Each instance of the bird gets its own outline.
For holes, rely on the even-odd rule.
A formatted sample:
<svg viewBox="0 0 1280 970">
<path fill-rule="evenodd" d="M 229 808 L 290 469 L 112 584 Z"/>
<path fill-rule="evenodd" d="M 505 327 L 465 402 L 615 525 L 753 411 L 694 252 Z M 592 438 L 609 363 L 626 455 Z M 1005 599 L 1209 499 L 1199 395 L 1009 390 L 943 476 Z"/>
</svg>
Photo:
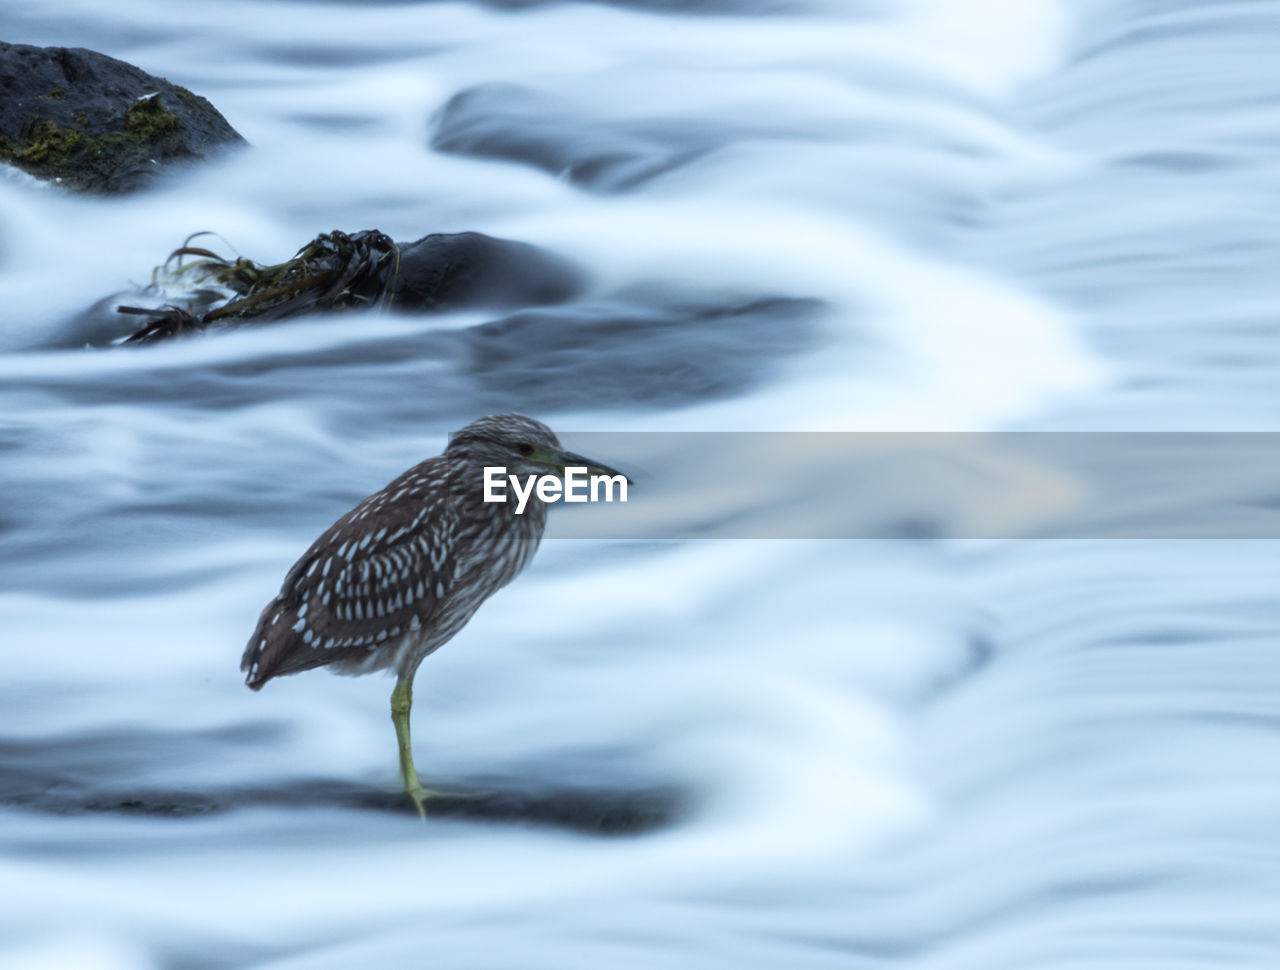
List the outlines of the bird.
<svg viewBox="0 0 1280 970">
<path fill-rule="evenodd" d="M 404 790 L 425 820 L 427 799 L 436 793 L 422 786 L 413 761 L 410 727 L 414 678 L 421 661 L 456 635 L 487 599 L 518 576 L 533 558 L 545 530 L 548 504 L 535 493 L 519 513 L 515 501 L 485 501 L 486 468 L 506 468 L 507 474 L 564 477 L 566 468 L 586 468 L 586 475 L 631 481 L 611 467 L 563 449 L 556 435 L 542 422 L 516 413 L 481 417 L 452 435 L 443 453 L 415 465 L 335 521 L 288 570 L 278 594 L 264 607 L 240 662 L 247 686 L 256 692 L 274 678 L 321 667 L 350 676 L 385 670 L 397 675 L 390 702 Z"/>
</svg>

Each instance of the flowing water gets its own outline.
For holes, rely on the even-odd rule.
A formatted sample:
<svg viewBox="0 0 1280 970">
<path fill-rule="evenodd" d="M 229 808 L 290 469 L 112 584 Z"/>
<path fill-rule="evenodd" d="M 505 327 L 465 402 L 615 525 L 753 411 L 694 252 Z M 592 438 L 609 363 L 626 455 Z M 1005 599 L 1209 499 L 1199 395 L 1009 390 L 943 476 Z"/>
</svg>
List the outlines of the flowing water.
<svg viewBox="0 0 1280 970">
<path fill-rule="evenodd" d="M 244 641 L 290 563 L 331 520 L 483 412 L 519 409 L 572 432 L 1273 430 L 1280 426 L 1279 278 L 1280 6 L 1260 0 L 899 0 L 319 3 L 52 0 L 0 10 L 0 38 L 23 43 L 94 47 L 208 96 L 254 147 L 146 194 L 115 200 L 70 197 L 11 175 L 0 186 L 0 966 L 45 968 L 410 967 L 972 968 L 1272 968 L 1280 964 L 1280 768 L 1276 742 L 1279 545 L 1273 541 L 938 541 L 926 535 L 879 541 L 547 541 L 535 564 L 420 670 L 414 720 L 418 766 L 442 787 L 468 790 L 423 826 L 399 797 L 385 680 L 306 673 L 249 693 L 237 668 Z M 213 230 L 247 257 L 278 262 L 319 232 L 370 228 L 402 240 L 469 229 L 544 245 L 582 267 L 588 289 L 570 305 L 525 313 L 313 319 L 139 349 L 85 349 L 84 308 L 140 282 L 190 231 Z"/>
</svg>

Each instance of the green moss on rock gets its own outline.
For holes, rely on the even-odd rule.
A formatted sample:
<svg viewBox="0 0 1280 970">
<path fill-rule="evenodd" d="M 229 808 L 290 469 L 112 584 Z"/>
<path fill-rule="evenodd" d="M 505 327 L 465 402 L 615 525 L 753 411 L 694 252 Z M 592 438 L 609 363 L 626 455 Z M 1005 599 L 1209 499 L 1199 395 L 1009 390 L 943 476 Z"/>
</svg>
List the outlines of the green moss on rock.
<svg viewBox="0 0 1280 970">
<path fill-rule="evenodd" d="M 178 116 L 164 106 L 158 96 L 136 100 L 125 112 L 125 131 L 137 138 L 151 140 L 162 140 L 167 136 L 180 130 L 184 126 Z"/>
<path fill-rule="evenodd" d="M 162 104 L 158 96 L 136 100 L 126 109 L 122 129 L 93 136 L 75 128 L 64 128 L 47 119 L 40 118 L 32 122 L 24 140 L 0 139 L 0 159 L 17 165 L 36 177 L 62 180 L 74 188 L 84 181 L 79 173 L 87 167 L 93 168 L 103 156 L 118 158 L 133 156 L 169 157 L 191 153 L 184 147 L 181 135 L 184 125 L 181 119 Z M 87 128 L 90 120 L 83 111 L 73 119 L 79 128 Z"/>
<path fill-rule="evenodd" d="M 60 129 L 54 122 L 39 118 L 32 125 L 25 143 L 19 143 L 9 139 L 0 140 L 0 157 L 36 174 L 38 170 L 53 170 L 65 165 L 70 157 L 83 146 L 87 139 L 80 131 Z"/>
<path fill-rule="evenodd" d="M 174 85 L 174 91 L 187 107 L 193 110 L 209 110 L 213 109 L 212 104 L 205 98 L 194 93 L 183 86 L 179 85 Z"/>
<path fill-rule="evenodd" d="M 57 181 L 63 188 L 112 194 L 133 191 L 153 184 L 163 171 L 175 171 L 210 154 L 246 144 L 210 102 L 123 61 L 83 48 L 37 47 L 0 41 L 0 80 L 4 80 L 5 97 L 0 99 L 0 162 L 8 162 L 39 178 Z"/>
</svg>

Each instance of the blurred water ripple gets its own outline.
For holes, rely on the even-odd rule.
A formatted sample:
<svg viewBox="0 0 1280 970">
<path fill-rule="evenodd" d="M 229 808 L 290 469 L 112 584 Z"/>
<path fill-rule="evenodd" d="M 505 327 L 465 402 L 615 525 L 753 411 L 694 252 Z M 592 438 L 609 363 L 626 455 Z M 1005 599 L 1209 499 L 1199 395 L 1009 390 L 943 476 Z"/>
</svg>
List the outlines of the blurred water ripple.
<svg viewBox="0 0 1280 970">
<path fill-rule="evenodd" d="M 1277 8 L 1269 2 L 760 2 L 218 3 L 54 1 L 0 12 L 5 40 L 94 47 L 207 95 L 255 147 L 160 191 L 119 202 L 72 197 L 0 178 L 0 697 L 0 966 L 101 968 L 592 967 L 1220 970 L 1280 963 L 1280 776 L 1276 763 L 1280 547 L 1275 541 L 947 541 L 909 529 L 886 541 L 548 542 L 534 567 L 423 667 L 415 712 L 418 766 L 454 794 L 426 827 L 401 809 L 383 681 L 306 674 L 249 694 L 235 666 L 258 610 L 302 547 L 354 501 L 442 445 L 448 432 L 486 410 L 527 409 L 564 431 L 1277 430 L 1277 195 Z M 88 307 L 138 281 L 192 230 L 213 229 L 253 258 L 284 256 L 320 231 L 372 228 L 402 239 L 469 229 L 540 245 L 585 269 L 585 293 L 564 307 L 497 314 L 313 319 L 128 352 L 75 350 Z"/>
</svg>

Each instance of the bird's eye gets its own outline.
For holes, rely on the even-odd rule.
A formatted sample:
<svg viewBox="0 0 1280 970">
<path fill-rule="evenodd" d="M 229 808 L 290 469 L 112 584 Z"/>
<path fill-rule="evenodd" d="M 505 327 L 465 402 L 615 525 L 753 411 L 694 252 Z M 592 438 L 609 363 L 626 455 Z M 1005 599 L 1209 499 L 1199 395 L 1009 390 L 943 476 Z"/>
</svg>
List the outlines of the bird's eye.
<svg viewBox="0 0 1280 970">
<path fill-rule="evenodd" d="M 529 442 L 522 442 L 517 445 L 517 449 L 521 455 L 528 456 L 532 454 L 535 448 Z"/>
</svg>

